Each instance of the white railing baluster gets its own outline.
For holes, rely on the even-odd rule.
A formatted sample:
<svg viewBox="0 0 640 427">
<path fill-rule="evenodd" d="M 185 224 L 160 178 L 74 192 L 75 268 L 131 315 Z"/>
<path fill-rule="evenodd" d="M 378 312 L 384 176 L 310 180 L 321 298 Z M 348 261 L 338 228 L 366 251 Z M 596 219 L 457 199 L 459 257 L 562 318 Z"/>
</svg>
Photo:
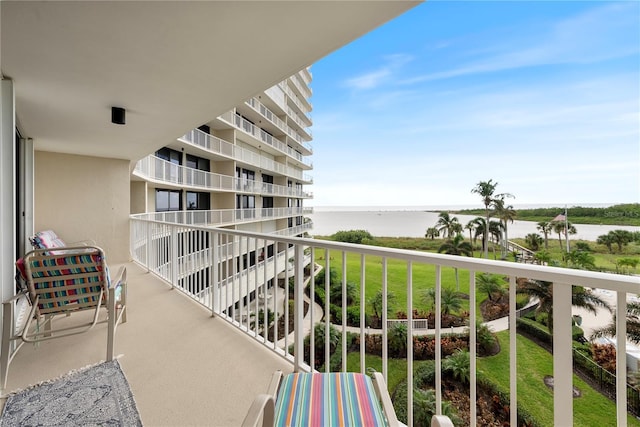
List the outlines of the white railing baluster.
<svg viewBox="0 0 640 427">
<path fill-rule="evenodd" d="M 341 372 L 347 372 L 347 303 L 347 293 L 346 289 L 347 285 L 347 255 L 346 251 L 342 251 L 342 287 L 341 285 L 342 293 L 342 339 L 342 363 Z"/>
<path fill-rule="evenodd" d="M 388 312 L 388 297 L 387 258 L 382 256 L 382 294 L 383 292 L 381 320 L 382 334 L 382 371 L 386 384 L 388 384 L 388 326 L 387 322 Z"/>
<path fill-rule="evenodd" d="M 436 397 L 436 415 L 441 415 L 442 413 L 442 365 L 441 342 L 441 315 L 442 317 L 441 308 L 441 266 L 436 264 L 435 271 L 435 283 L 436 281 L 435 293 L 435 351 Z"/>
<path fill-rule="evenodd" d="M 517 342 L 516 319 L 516 277 L 512 275 L 509 278 L 509 326 L 510 348 L 509 361 L 510 359 L 510 421 L 511 425 L 517 425 Z M 563 424 L 555 424 L 558 426 L 565 425 Z"/>
<path fill-rule="evenodd" d="M 360 365 L 361 373 L 365 373 L 366 369 L 365 362 L 365 355 L 366 341 L 367 337 L 365 334 L 365 285 L 366 281 L 365 276 L 365 255 L 361 253 L 361 257 L 360 264 L 361 262 L 360 275 L 360 323 L 359 321 L 360 329 Z"/>
<path fill-rule="evenodd" d="M 304 309 L 304 300 L 303 296 L 304 292 L 304 247 L 300 244 L 294 245 L 294 275 L 294 307 L 294 330 L 295 334 L 294 345 L 295 346 L 294 353 L 294 372 L 301 372 L 301 367 L 304 362 L 304 329 L 303 325 Z"/>
<path fill-rule="evenodd" d="M 311 260 L 310 264 L 310 280 L 309 284 L 310 288 L 309 314 L 310 320 L 310 349 L 309 364 L 311 368 L 311 372 L 314 372 L 316 370 L 315 363 L 315 330 L 314 326 L 315 324 L 314 311 L 315 279 L 315 248 L 311 246 L 310 251 L 310 256 Z"/>
<path fill-rule="evenodd" d="M 627 427 L 627 361 L 626 357 L 627 319 L 627 309 L 626 292 L 617 291 L 616 297 L 616 378 L 617 425 L 620 427 Z"/>
<path fill-rule="evenodd" d="M 324 343 L 325 349 L 325 371 L 326 373 L 330 372 L 330 320 L 331 318 L 330 309 L 330 251 L 328 248 L 325 251 L 325 305 L 324 309 L 325 325 Z"/>
<path fill-rule="evenodd" d="M 413 265 L 411 261 L 407 261 L 407 266 L 407 340 L 406 344 L 407 350 L 407 408 L 408 426 L 411 427 L 414 425 L 413 418 L 413 394 L 414 390 L 413 383 L 413 307 L 413 285 L 412 281 Z"/>
<path fill-rule="evenodd" d="M 477 409 L 476 405 L 477 381 L 476 364 L 477 346 L 476 348 L 477 340 L 476 301 L 476 284 L 475 271 L 471 270 L 469 272 L 470 279 L 469 282 L 469 305 L 470 309 L 469 316 L 470 321 L 469 328 L 469 347 L 470 369 L 470 426 L 475 427 L 477 424 Z"/>
</svg>

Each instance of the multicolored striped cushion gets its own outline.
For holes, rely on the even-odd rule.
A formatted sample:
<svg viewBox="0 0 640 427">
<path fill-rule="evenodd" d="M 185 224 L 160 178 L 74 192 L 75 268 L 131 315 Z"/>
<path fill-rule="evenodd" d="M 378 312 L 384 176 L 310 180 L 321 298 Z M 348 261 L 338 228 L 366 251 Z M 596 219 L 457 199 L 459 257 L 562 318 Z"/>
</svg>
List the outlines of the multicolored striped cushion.
<svg viewBox="0 0 640 427">
<path fill-rule="evenodd" d="M 94 305 L 98 303 L 98 296 L 103 286 L 104 276 L 102 265 L 103 257 L 98 251 L 89 254 L 77 255 L 57 256 L 42 259 L 36 258 L 29 258 L 27 262 L 33 281 L 32 298 L 40 294 L 39 310 L 45 312 L 67 304 L 74 303 L 85 305 Z M 50 276 L 52 280 L 41 280 Z M 55 280 L 60 276 L 65 276 L 60 280 Z M 84 298 L 78 297 L 85 294 Z"/>
<path fill-rule="evenodd" d="M 384 416 L 370 377 L 359 373 L 295 373 L 285 376 L 280 386 L 276 405 L 275 426 L 386 426 L 386 420 Z"/>
</svg>

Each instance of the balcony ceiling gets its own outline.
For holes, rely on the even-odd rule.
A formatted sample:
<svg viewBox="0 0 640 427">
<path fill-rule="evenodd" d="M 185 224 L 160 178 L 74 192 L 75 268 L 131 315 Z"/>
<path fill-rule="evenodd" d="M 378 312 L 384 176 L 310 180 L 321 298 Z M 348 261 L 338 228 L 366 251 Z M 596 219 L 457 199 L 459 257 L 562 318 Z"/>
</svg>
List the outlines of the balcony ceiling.
<svg viewBox="0 0 640 427">
<path fill-rule="evenodd" d="M 193 128 L 228 110 L 240 102 L 269 87 L 419 3 L 415 1 L 294 1 L 193 2 L 181 1 L 47 2 L 1 1 L 1 75 L 14 81 L 18 127 L 24 136 L 33 138 L 38 150 L 138 160 Z M 111 124 L 111 105 L 127 108 L 126 126 Z"/>
</svg>

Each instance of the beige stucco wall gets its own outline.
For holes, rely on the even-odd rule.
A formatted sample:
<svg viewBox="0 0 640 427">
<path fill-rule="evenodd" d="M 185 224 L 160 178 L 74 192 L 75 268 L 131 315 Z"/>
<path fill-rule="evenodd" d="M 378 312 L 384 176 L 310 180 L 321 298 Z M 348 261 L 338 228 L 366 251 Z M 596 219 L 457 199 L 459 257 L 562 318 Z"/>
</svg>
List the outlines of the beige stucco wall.
<svg viewBox="0 0 640 427">
<path fill-rule="evenodd" d="M 36 230 L 52 229 L 67 243 L 90 239 L 105 250 L 110 263 L 124 262 L 130 260 L 129 247 L 130 177 L 128 160 L 111 159 L 37 151 L 35 151 L 35 193 L 34 222 Z"/>
<path fill-rule="evenodd" d="M 130 186 L 130 199 L 131 207 L 130 205 L 131 213 L 134 214 L 143 213 L 147 212 L 147 187 L 146 182 L 140 181 L 131 181 Z"/>
</svg>

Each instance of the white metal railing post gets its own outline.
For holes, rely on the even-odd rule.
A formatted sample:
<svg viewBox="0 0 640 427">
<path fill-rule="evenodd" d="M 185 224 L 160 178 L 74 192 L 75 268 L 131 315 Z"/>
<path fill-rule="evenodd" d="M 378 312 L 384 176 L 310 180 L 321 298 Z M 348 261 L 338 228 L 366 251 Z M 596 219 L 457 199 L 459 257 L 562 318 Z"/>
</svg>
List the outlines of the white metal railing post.
<svg viewBox="0 0 640 427">
<path fill-rule="evenodd" d="M 211 256 L 210 267 L 211 271 L 210 278 L 209 289 L 212 317 L 215 315 L 216 311 L 215 303 L 220 299 L 215 297 L 216 291 L 219 291 L 218 267 L 220 258 L 219 249 L 219 233 L 214 231 L 210 233 L 210 252 Z M 220 307 L 218 307 L 218 312 L 220 311 Z"/>
<path fill-rule="evenodd" d="M 440 265 L 436 265 L 435 272 L 436 276 L 435 279 L 436 283 L 435 294 L 435 358 L 436 390 L 436 415 L 442 415 L 442 367 L 441 342 L 441 271 L 442 267 Z"/>
<path fill-rule="evenodd" d="M 303 292 L 304 282 L 304 248 L 300 243 L 294 246 L 295 273 L 294 282 L 294 339 L 294 372 L 300 372 L 304 359 L 304 336 L 305 336 L 303 324 L 304 310 Z"/>
<path fill-rule="evenodd" d="M 469 292 L 470 310 L 469 317 L 470 321 L 469 330 L 469 340 L 470 376 L 470 426 L 475 427 L 477 424 L 477 408 L 476 402 L 477 384 L 476 361 L 476 355 L 477 351 L 476 347 L 477 339 L 476 314 L 476 290 L 475 271 L 471 270 L 469 272 L 470 279 L 469 282 Z"/>
<path fill-rule="evenodd" d="M 626 356 L 627 320 L 627 308 L 626 293 L 618 291 L 616 305 L 616 385 L 617 419 L 617 427 L 627 427 L 627 375 Z"/>
<path fill-rule="evenodd" d="M 554 319 L 553 334 L 553 363 L 554 385 L 554 426 L 573 426 L 573 395 L 572 391 L 573 385 L 572 328 L 571 318 L 572 286 L 553 282 L 553 315 Z"/>
<path fill-rule="evenodd" d="M 148 274 L 151 270 L 150 266 L 151 264 L 152 238 L 152 224 L 149 220 L 142 224 L 142 225 L 146 231 L 146 237 L 145 235 L 146 245 L 146 261 L 145 259 Z"/>
<path fill-rule="evenodd" d="M 411 261 L 407 261 L 407 336 L 406 340 L 407 350 L 407 403 L 408 427 L 412 427 L 414 423 L 413 420 L 413 346 L 413 305 L 412 298 L 413 294 L 412 277 L 412 271 L 413 265 Z"/>
<path fill-rule="evenodd" d="M 365 262 L 366 262 L 364 254 L 361 254 L 360 282 L 360 323 L 359 321 L 360 329 L 360 367 L 361 373 L 365 374 L 365 355 L 367 336 L 364 332 L 365 330 L 365 281 L 366 283 L 365 274 Z"/>
<path fill-rule="evenodd" d="M 510 366 L 510 425 L 517 425 L 517 342 L 516 319 L 516 280 L 515 276 L 510 276 L 509 281 L 509 324 L 510 350 L 509 354 Z M 562 424 L 557 424 L 555 425 L 559 426 Z"/>
<path fill-rule="evenodd" d="M 388 337 L 388 326 L 387 322 L 388 312 L 388 292 L 387 269 L 387 258 L 383 256 L 382 261 L 382 294 L 383 292 L 381 320 L 382 322 L 381 326 L 382 328 L 382 372 L 386 383 L 388 384 L 388 345 L 387 341 Z"/>
<path fill-rule="evenodd" d="M 347 252 L 343 250 L 342 253 L 342 283 L 341 287 L 342 291 L 342 361 L 341 372 L 347 372 L 347 302 Z M 326 298 L 330 298 L 327 295 Z"/>
<path fill-rule="evenodd" d="M 325 323 L 324 343 L 325 349 L 325 372 L 328 373 L 330 372 L 330 366 L 329 362 L 330 358 L 330 319 L 331 321 L 330 305 L 330 253 L 329 249 L 325 249 L 325 305 L 324 309 Z"/>
<path fill-rule="evenodd" d="M 171 224 L 170 228 L 171 244 L 171 260 L 169 260 L 171 267 L 171 271 L 170 275 L 171 279 L 171 284 L 172 288 L 175 288 L 178 282 L 178 268 L 179 264 L 178 247 L 178 239 L 177 226 Z"/>
</svg>

